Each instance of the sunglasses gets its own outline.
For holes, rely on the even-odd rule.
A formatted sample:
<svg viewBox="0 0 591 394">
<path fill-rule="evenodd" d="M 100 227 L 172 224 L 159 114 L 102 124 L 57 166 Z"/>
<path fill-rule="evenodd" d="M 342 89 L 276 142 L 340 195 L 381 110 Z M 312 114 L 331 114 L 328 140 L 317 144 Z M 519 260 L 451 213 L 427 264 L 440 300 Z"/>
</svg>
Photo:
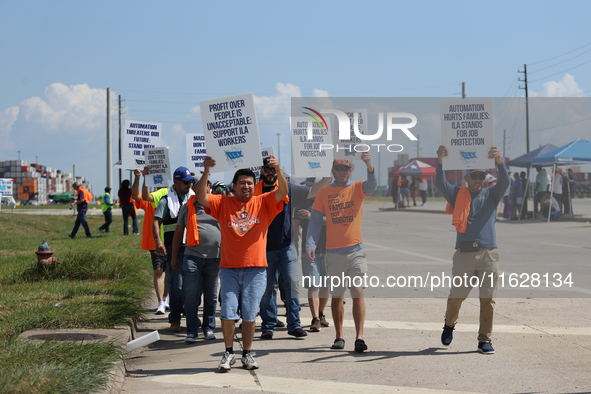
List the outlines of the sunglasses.
<svg viewBox="0 0 591 394">
<path fill-rule="evenodd" d="M 484 174 L 476 174 L 472 173 L 474 174 L 470 174 L 471 179 L 474 180 L 481 180 L 481 181 L 485 180 L 486 175 Z"/>
<path fill-rule="evenodd" d="M 192 184 L 192 180 L 188 181 L 181 181 L 183 180 L 179 181 L 186 185 L 188 185 Z"/>
<path fill-rule="evenodd" d="M 340 172 L 349 171 L 351 167 L 338 165 L 332 168 L 336 169 L 335 170 Z"/>
<path fill-rule="evenodd" d="M 266 167 L 265 167 L 261 170 L 266 174 L 271 173 L 276 174 L 276 170 L 274 168 Z"/>
<path fill-rule="evenodd" d="M 217 192 L 222 192 L 226 189 L 222 186 L 216 186 L 218 187 L 214 188 L 214 191 Z"/>
</svg>

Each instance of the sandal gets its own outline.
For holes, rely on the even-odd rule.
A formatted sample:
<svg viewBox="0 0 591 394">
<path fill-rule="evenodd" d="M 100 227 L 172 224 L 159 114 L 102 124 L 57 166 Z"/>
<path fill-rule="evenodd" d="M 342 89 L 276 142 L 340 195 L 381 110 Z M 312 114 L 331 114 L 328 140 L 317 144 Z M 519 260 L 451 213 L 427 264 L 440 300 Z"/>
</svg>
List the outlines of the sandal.
<svg viewBox="0 0 591 394">
<path fill-rule="evenodd" d="M 344 349 L 345 345 L 345 340 L 342 338 L 336 338 L 331 348 L 332 349 Z"/>
<path fill-rule="evenodd" d="M 363 339 L 357 339 L 355 342 L 355 351 L 360 353 L 368 349 L 368 348 Z"/>
</svg>

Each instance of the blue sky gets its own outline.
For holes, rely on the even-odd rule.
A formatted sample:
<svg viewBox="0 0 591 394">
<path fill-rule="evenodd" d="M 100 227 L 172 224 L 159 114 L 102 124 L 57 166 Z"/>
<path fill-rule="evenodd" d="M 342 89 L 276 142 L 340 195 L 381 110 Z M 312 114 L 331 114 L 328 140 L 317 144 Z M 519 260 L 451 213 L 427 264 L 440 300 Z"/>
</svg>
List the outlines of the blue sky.
<svg viewBox="0 0 591 394">
<path fill-rule="evenodd" d="M 281 143 L 283 163 L 289 170 L 289 100 L 291 96 L 370 97 L 460 97 L 461 82 L 466 82 L 468 97 L 523 97 L 516 79 L 525 62 L 528 66 L 531 96 L 589 96 L 591 92 L 591 37 L 588 26 L 591 3 L 582 1 L 466 2 L 235 2 L 92 2 L 66 1 L 54 2 L 5 0 L 0 5 L 0 160 L 15 160 L 19 149 L 23 160 L 40 163 L 67 171 L 76 163 L 77 174 L 87 176 L 98 193 L 105 185 L 105 90 L 108 86 L 125 100 L 125 119 L 162 122 L 164 139 L 174 153 L 172 167 L 185 164 L 184 134 L 202 131 L 200 116 L 196 111 L 200 100 L 250 92 L 256 96 L 262 146 L 277 144 L 277 132 L 286 133 Z M 531 135 L 530 149 L 549 142 L 559 146 L 570 142 L 559 129 Z M 510 158 L 525 153 L 525 130 L 512 130 L 509 124 Z M 432 156 L 439 141 L 424 142 L 422 156 Z M 382 157 L 384 167 L 390 165 L 396 157 Z M 114 137 L 117 130 L 116 110 L 112 112 Z M 417 149 L 409 146 L 411 157 Z M 578 137 L 589 139 L 590 133 Z"/>
</svg>

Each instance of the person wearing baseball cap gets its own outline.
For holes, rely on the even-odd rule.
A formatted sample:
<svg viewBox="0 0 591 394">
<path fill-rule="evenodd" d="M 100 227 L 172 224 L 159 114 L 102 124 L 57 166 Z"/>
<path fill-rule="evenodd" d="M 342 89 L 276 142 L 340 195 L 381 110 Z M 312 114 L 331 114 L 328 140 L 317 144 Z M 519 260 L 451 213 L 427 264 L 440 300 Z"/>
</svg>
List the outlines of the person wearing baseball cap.
<svg viewBox="0 0 591 394">
<path fill-rule="evenodd" d="M 367 180 L 354 182 L 349 180 L 353 167 L 349 160 L 333 160 L 332 172 L 334 180 L 330 185 L 319 190 L 313 205 L 308 230 L 306 244 L 306 258 L 310 261 L 316 260 L 316 250 L 321 232 L 323 216 L 326 216 L 326 268 L 328 277 L 350 277 L 349 288 L 353 302 L 353 314 L 356 332 L 354 350 L 359 353 L 368 349 L 363 337 L 365 310 L 365 304 L 363 296 L 363 287 L 354 287 L 355 277 L 362 277 L 368 270 L 361 229 L 362 225 L 363 203 L 364 199 L 373 193 L 377 185 L 375 171 L 369 152 L 362 152 L 361 159 L 367 167 Z M 344 311 L 343 298 L 348 286 L 344 285 L 331 289 L 332 296 L 331 307 L 336 334 L 336 338 L 331 349 L 344 349 L 345 343 L 343 325 Z"/>
<path fill-rule="evenodd" d="M 464 178 L 467 185 L 462 187 L 450 184 L 445 178 L 442 163 L 448 152 L 445 146 L 440 145 L 437 151 L 438 157 L 435 185 L 446 199 L 453 210 L 452 225 L 456 227 L 457 234 L 455 247 L 456 251 L 453 256 L 452 277 L 468 277 L 477 276 L 479 280 L 480 312 L 480 324 L 478 338 L 478 352 L 485 354 L 495 354 L 491 342 L 498 272 L 498 254 L 495 231 L 496 213 L 497 206 L 509 186 L 510 179 L 499 150 L 492 145 L 487 158 L 495 160 L 498 172 L 498 184 L 483 189 L 487 171 L 480 169 L 467 169 Z M 453 331 L 457 322 L 461 305 L 471 290 L 471 280 L 458 286 L 454 279 L 447 303 L 447 307 L 441 341 L 444 346 L 449 346 L 453 339 Z"/>
<path fill-rule="evenodd" d="M 169 189 L 166 198 L 161 198 L 154 214 L 154 219 L 152 227 L 153 236 L 156 244 L 156 252 L 162 256 L 166 256 L 166 268 L 168 284 L 169 300 L 170 312 L 168 317 L 170 325 L 170 332 L 180 332 L 180 327 L 181 315 L 183 311 L 182 288 L 182 273 L 178 272 L 174 272 L 171 268 L 172 256 L 172 243 L 177 224 L 178 216 L 181 207 L 186 203 L 190 196 L 195 194 L 191 188 L 194 178 L 190 171 L 185 167 L 178 167 L 173 174 L 173 185 Z M 177 256 L 177 261 L 183 261 L 184 253 L 184 243 L 179 249 Z M 162 241 L 160 231 L 161 224 L 162 225 L 164 242 Z"/>
</svg>

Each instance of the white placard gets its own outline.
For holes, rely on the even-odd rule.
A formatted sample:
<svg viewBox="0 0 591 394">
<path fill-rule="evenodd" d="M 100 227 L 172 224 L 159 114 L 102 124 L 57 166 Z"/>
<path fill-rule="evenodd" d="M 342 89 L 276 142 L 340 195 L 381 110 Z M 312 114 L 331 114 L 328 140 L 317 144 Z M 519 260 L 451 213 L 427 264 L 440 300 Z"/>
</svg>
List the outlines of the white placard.
<svg viewBox="0 0 591 394">
<path fill-rule="evenodd" d="M 13 179 L 3 178 L 1 179 L 0 180 L 0 196 L 8 196 L 12 197 L 13 193 Z"/>
<path fill-rule="evenodd" d="M 161 145 L 162 123 L 127 120 L 125 123 L 125 128 L 123 132 L 123 141 L 121 149 L 122 159 L 121 168 L 128 170 L 132 170 L 138 168 L 143 169 L 145 165 L 144 157 L 146 148 L 153 148 Z"/>
<path fill-rule="evenodd" d="M 442 164 L 444 170 L 481 169 L 489 169 L 495 166 L 494 159 L 488 159 L 488 153 L 494 144 L 493 103 L 493 98 L 483 98 L 479 99 L 462 99 L 441 101 L 441 131 L 442 145 L 448 149 L 448 156 L 443 159 Z"/>
<path fill-rule="evenodd" d="M 215 171 L 234 171 L 238 169 L 258 166 L 262 164 L 260 153 L 260 143 L 254 103 L 254 97 L 252 93 L 200 101 L 200 107 L 204 133 L 209 156 L 216 160 Z"/>
<path fill-rule="evenodd" d="M 146 164 L 149 168 L 150 174 L 145 177 L 145 184 L 149 187 L 169 187 L 173 185 L 172 176 L 172 172 L 170 167 L 169 152 L 168 147 L 157 147 L 155 148 L 149 148 L 145 150 L 145 158 Z"/>
<path fill-rule="evenodd" d="M 345 112 L 349 118 L 350 124 L 350 129 L 349 131 L 350 139 L 344 140 L 339 140 L 339 122 L 336 122 L 333 133 L 333 140 L 337 142 L 338 146 L 342 147 L 346 147 L 346 149 L 335 150 L 334 155 L 334 160 L 341 160 L 345 159 L 352 160 L 361 160 L 361 155 L 364 150 L 355 151 L 355 146 L 358 144 L 366 144 L 354 133 L 354 122 L 357 121 L 357 129 L 361 135 L 367 135 L 367 121 L 368 115 L 366 109 L 341 109 L 341 111 Z"/>
<path fill-rule="evenodd" d="M 265 147 L 261 148 L 261 157 L 263 160 L 268 157 L 272 155 L 275 156 L 274 150 L 274 146 L 267 146 L 269 147 Z M 255 176 L 255 180 L 259 180 L 260 178 L 260 174 L 262 166 L 262 165 L 258 166 L 249 168 L 254 172 Z"/>
<path fill-rule="evenodd" d="M 290 122 L 291 128 L 292 154 L 293 165 L 292 169 L 294 178 L 321 177 L 331 176 L 331 171 L 333 159 L 332 137 L 330 131 L 330 119 L 326 117 L 327 126 L 320 125 L 310 117 L 291 117 Z M 312 140 L 308 140 L 307 135 L 309 125 L 312 127 L 313 136 Z"/>
<path fill-rule="evenodd" d="M 206 149 L 205 138 L 203 134 L 187 134 L 186 137 L 187 161 L 187 168 L 192 172 L 196 174 L 201 174 L 203 171 L 203 163 L 207 154 Z"/>
</svg>

